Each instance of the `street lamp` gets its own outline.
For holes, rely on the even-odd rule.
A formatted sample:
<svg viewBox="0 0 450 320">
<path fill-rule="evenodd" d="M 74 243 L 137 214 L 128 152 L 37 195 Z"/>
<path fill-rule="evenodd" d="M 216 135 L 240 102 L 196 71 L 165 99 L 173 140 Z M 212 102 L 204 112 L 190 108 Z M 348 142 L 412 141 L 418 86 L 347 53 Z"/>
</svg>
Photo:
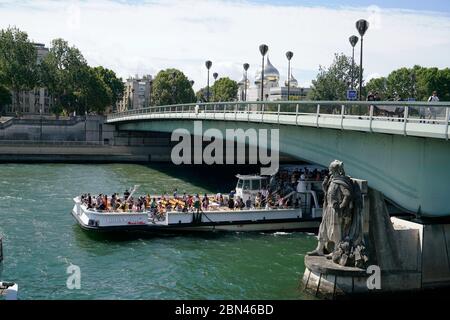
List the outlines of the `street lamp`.
<svg viewBox="0 0 450 320">
<path fill-rule="evenodd" d="M 357 36 L 353 35 L 349 38 L 349 41 L 352 47 L 352 57 L 351 74 L 351 88 L 353 91 L 354 87 L 354 48 L 357 43 L 359 39 Z"/>
<path fill-rule="evenodd" d="M 208 61 L 205 62 L 205 65 L 208 71 L 207 80 L 207 102 L 209 102 L 209 71 L 212 65 L 212 62 L 208 60 Z"/>
<path fill-rule="evenodd" d="M 214 88 L 213 93 L 213 100 L 215 100 L 216 96 L 216 88 L 214 84 L 213 86 L 213 90 Z M 215 72 L 213 73 L 214 83 L 215 85 L 215 82 L 218 76 L 218 74 L 219 73 Z"/>
<path fill-rule="evenodd" d="M 261 79 L 261 91 L 260 100 L 263 101 L 264 101 L 264 57 L 268 51 L 268 46 L 264 44 L 263 44 L 259 46 L 259 49 L 262 56 L 262 60 Z"/>
<path fill-rule="evenodd" d="M 287 97 L 287 101 L 289 101 L 290 93 L 290 64 L 290 60 L 291 60 L 293 56 L 293 52 L 292 51 L 288 51 L 287 53 L 286 51 L 286 56 L 288 60 L 288 88 Z"/>
<path fill-rule="evenodd" d="M 356 27 L 361 37 L 360 61 L 360 65 L 359 86 L 359 93 L 360 99 L 362 102 L 362 86 L 363 66 L 363 37 L 369 26 L 369 22 L 363 19 L 361 19 L 356 22 Z"/>
<path fill-rule="evenodd" d="M 248 70 L 250 65 L 248 63 L 244 63 L 243 66 L 245 73 L 244 91 L 244 101 L 247 101 L 247 78 L 248 80 L 247 75 L 247 70 Z"/>
</svg>

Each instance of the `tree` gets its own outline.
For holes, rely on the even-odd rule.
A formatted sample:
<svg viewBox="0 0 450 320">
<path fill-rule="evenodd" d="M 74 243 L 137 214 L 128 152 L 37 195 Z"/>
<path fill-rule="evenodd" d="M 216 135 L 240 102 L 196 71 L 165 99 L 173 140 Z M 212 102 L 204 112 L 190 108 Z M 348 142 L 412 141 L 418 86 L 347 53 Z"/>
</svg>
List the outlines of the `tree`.
<svg viewBox="0 0 450 320">
<path fill-rule="evenodd" d="M 205 87 L 196 92 L 195 97 L 196 95 L 196 100 L 199 102 L 205 103 L 207 100 L 207 88 Z"/>
<path fill-rule="evenodd" d="M 176 69 L 167 69 L 159 72 L 153 81 L 152 90 L 152 105 L 165 105 L 174 104 L 191 103 L 197 101 L 189 79 L 180 71 Z"/>
<path fill-rule="evenodd" d="M 402 68 L 392 71 L 385 79 L 384 77 L 371 79 L 366 87 L 367 91 L 379 92 L 381 99 L 386 100 L 395 99 L 399 98 L 404 99 L 413 98 L 418 101 L 426 101 L 433 91 L 437 91 L 441 101 L 450 101 L 450 68 L 440 69 L 434 67 L 427 68 L 416 65 L 412 68 Z"/>
<path fill-rule="evenodd" d="M 387 84 L 387 80 L 384 76 L 380 78 L 372 78 L 367 84 L 365 88 L 368 93 L 371 92 L 373 93 L 378 92 L 378 96 L 379 96 L 381 100 L 387 100 L 391 97 L 388 93 Z"/>
<path fill-rule="evenodd" d="M 0 86 L 0 115 L 1 115 L 5 106 L 11 104 L 12 102 L 10 90 L 8 90 L 5 86 L 1 85 Z"/>
<path fill-rule="evenodd" d="M 15 101 L 19 102 L 19 92 L 25 90 L 31 90 L 38 84 L 37 63 L 37 51 L 33 44 L 29 41 L 27 33 L 21 31 L 14 27 L 0 31 L 0 83 L 14 92 Z"/>
<path fill-rule="evenodd" d="M 417 77 L 413 71 L 407 68 L 400 68 L 390 73 L 387 78 L 387 87 L 386 89 L 388 97 L 396 98 L 400 98 L 404 100 L 409 99 L 407 98 L 415 97 L 415 89 L 416 77 Z"/>
<path fill-rule="evenodd" d="M 215 82 L 210 91 L 210 97 L 212 93 L 212 101 L 219 102 L 226 102 L 236 100 L 237 96 L 238 89 L 238 85 L 236 81 L 234 81 L 227 77 L 223 77 L 216 81 Z"/>
<path fill-rule="evenodd" d="M 87 109 L 86 102 L 81 100 L 82 95 L 83 85 L 90 80 L 89 68 L 86 61 L 80 51 L 75 47 L 70 47 L 67 41 L 60 39 L 56 39 L 52 41 L 52 45 L 47 56 L 45 57 L 40 66 L 41 83 L 47 87 L 50 93 L 53 97 L 53 111 L 58 114 L 62 109 L 70 112 L 75 111 L 82 113 Z"/>
<path fill-rule="evenodd" d="M 351 58 L 342 53 L 340 54 L 336 54 L 333 62 L 328 69 L 322 66 L 319 67 L 319 73 L 316 79 L 312 81 L 312 86 L 310 91 L 308 94 L 308 99 L 315 100 L 346 100 L 346 91 L 350 88 L 351 82 L 351 67 L 352 63 Z M 359 76 L 359 66 L 355 63 L 353 72 L 354 76 L 355 89 L 358 90 Z"/>
<path fill-rule="evenodd" d="M 124 93 L 124 85 L 122 79 L 117 77 L 114 71 L 108 69 L 101 66 L 97 67 L 95 67 L 94 70 L 97 74 L 103 81 L 108 87 L 111 92 L 111 104 L 115 106 L 116 102 L 122 98 Z"/>
<path fill-rule="evenodd" d="M 104 81 L 101 76 L 95 68 L 89 68 L 86 76 L 83 80 L 82 88 L 81 88 L 80 92 L 76 94 L 81 102 L 79 106 L 82 106 L 78 110 L 79 112 L 88 111 L 94 111 L 98 113 L 104 112 L 106 108 L 112 104 L 113 94 L 110 88 Z"/>
</svg>

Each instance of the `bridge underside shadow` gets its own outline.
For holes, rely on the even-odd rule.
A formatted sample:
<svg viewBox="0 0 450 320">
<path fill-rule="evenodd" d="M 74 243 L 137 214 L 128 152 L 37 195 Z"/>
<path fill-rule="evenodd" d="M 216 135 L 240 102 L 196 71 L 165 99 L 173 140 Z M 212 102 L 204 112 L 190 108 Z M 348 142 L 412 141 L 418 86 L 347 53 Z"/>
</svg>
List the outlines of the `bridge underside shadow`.
<svg viewBox="0 0 450 320">
<path fill-rule="evenodd" d="M 367 180 L 370 187 L 380 191 L 388 198 L 402 207 L 413 212 L 420 212 L 424 216 L 437 217 L 450 215 L 450 145 L 448 141 L 437 139 L 343 130 L 299 126 L 227 121 L 202 120 L 203 130 L 214 128 L 220 130 L 225 138 L 225 130 L 241 128 L 245 130 L 250 128 L 261 129 L 279 129 L 280 145 L 280 151 L 295 158 L 327 166 L 334 159 L 342 160 L 345 165 L 346 173 L 354 177 Z M 178 128 L 184 128 L 193 133 L 193 121 L 187 120 L 146 120 L 118 123 L 118 130 L 170 132 Z"/>
</svg>

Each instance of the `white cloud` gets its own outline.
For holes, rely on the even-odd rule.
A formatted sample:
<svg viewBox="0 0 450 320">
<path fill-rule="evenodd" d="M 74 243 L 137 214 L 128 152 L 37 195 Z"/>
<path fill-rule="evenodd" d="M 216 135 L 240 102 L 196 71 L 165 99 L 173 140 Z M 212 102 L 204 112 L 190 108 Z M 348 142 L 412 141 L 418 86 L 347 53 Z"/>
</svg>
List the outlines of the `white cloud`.
<svg viewBox="0 0 450 320">
<path fill-rule="evenodd" d="M 288 49 L 294 52 L 292 63 L 294 75 L 300 83 L 308 83 L 315 75 L 319 65 L 330 65 L 334 52 L 352 53 L 347 37 L 356 33 L 355 20 L 366 18 L 371 24 L 364 39 L 364 66 L 366 75 L 385 75 L 395 68 L 417 64 L 427 66 L 448 67 L 450 50 L 450 17 L 436 13 L 386 9 L 373 6 L 365 8 L 333 8 L 272 5 L 233 1 L 208 1 L 180 0 L 139 2 L 132 4 L 108 0 L 88 1 L 26 1 L 0 0 L 0 28 L 14 25 L 27 32 L 32 40 L 49 44 L 52 39 L 62 37 L 80 49 L 91 65 L 102 65 L 111 68 L 123 77 L 136 74 L 155 74 L 160 69 L 174 67 L 182 69 L 188 77 L 194 80 L 196 89 L 206 83 L 205 59 L 213 60 L 212 71 L 239 80 L 244 62 L 250 63 L 249 75 L 253 75 L 261 62 L 258 46 L 262 43 L 268 44 L 270 60 L 284 76 L 287 68 L 285 53 Z M 359 45 L 355 55 L 359 62 Z"/>
</svg>

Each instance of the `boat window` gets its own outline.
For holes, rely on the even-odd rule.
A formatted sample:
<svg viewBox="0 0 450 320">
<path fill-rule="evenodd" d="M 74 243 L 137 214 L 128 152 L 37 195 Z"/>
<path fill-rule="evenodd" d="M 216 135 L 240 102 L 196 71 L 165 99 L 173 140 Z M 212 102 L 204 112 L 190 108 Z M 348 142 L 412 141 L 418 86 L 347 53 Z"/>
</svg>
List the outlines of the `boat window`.
<svg viewBox="0 0 450 320">
<path fill-rule="evenodd" d="M 239 179 L 237 184 L 237 188 L 242 188 L 243 184 L 243 180 Z"/>
<path fill-rule="evenodd" d="M 250 180 L 244 180 L 243 189 L 244 190 L 249 190 L 250 188 Z"/>
<path fill-rule="evenodd" d="M 260 180 L 251 180 L 251 190 L 260 190 Z"/>
</svg>

